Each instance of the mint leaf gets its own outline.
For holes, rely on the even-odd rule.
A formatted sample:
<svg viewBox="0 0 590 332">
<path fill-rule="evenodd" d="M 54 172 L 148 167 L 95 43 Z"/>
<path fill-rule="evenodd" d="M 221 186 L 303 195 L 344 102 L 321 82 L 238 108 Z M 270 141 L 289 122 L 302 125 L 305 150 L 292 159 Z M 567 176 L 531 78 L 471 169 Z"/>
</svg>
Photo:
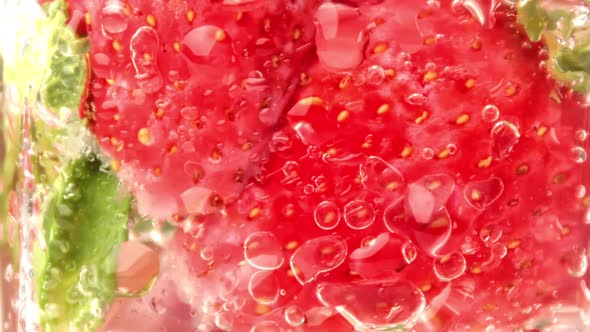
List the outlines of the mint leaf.
<svg viewBox="0 0 590 332">
<path fill-rule="evenodd" d="M 549 68 L 554 78 L 569 85 L 575 90 L 584 94 L 590 93 L 590 11 L 587 0 L 520 0 L 518 6 L 518 21 L 524 28 L 531 41 L 543 41 L 548 50 L 549 58 Z"/>
<path fill-rule="evenodd" d="M 92 153 L 68 163 L 56 184 L 45 208 L 43 222 L 43 237 L 45 249 L 38 245 L 35 254 L 35 270 L 38 301 L 41 312 L 41 324 L 45 332 L 59 332 L 73 330 L 84 332 L 93 331 L 100 325 L 106 308 L 113 298 L 116 287 L 115 277 L 118 246 L 127 238 L 127 225 L 131 199 L 121 193 L 119 180 L 111 171 L 103 166 L 99 158 Z"/>
</svg>

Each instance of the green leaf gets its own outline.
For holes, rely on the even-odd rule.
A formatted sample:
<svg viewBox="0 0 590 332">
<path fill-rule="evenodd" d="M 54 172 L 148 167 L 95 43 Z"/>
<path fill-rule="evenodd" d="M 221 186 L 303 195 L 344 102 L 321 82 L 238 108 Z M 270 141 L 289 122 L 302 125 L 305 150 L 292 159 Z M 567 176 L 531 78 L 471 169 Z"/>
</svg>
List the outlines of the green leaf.
<svg viewBox="0 0 590 332">
<path fill-rule="evenodd" d="M 45 332 L 60 332 L 72 330 L 84 332 L 93 331 L 101 324 L 104 311 L 113 299 L 116 288 L 115 271 L 119 244 L 126 240 L 130 200 L 128 196 L 121 194 L 120 181 L 111 171 L 103 166 L 99 158 L 92 153 L 70 163 L 56 182 L 43 215 L 43 243 L 39 244 L 35 251 L 35 272 L 38 301 L 41 312 L 41 323 Z"/>
<path fill-rule="evenodd" d="M 518 7 L 518 21 L 523 27 L 532 41 L 543 41 L 548 51 L 549 57 L 549 68 L 554 78 L 569 85 L 575 90 L 584 94 L 590 93 L 590 13 L 588 0 L 520 0 Z"/>
</svg>

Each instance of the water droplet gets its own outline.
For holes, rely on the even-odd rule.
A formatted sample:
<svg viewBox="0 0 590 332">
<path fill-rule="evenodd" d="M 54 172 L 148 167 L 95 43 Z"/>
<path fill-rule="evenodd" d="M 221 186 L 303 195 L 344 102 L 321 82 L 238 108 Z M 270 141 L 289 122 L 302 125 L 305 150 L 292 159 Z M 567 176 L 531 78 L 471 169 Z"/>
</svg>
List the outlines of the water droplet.
<svg viewBox="0 0 590 332">
<path fill-rule="evenodd" d="M 482 110 L 482 119 L 483 121 L 488 123 L 492 123 L 498 120 L 500 113 L 499 109 L 494 105 L 486 105 Z"/>
<path fill-rule="evenodd" d="M 577 146 L 571 149 L 571 151 L 572 159 L 577 163 L 584 163 L 587 159 L 587 152 L 581 147 Z"/>
<path fill-rule="evenodd" d="M 159 38 L 157 33 L 153 28 L 144 26 L 139 28 L 132 37 L 130 42 L 131 58 L 136 74 L 137 81 L 142 90 L 150 94 L 160 90 L 163 84 L 163 79 L 157 66 L 156 59 L 159 48 Z"/>
<path fill-rule="evenodd" d="M 344 208 L 344 219 L 346 223 L 350 228 L 358 230 L 367 228 L 374 222 L 375 218 L 375 212 L 372 206 L 367 202 L 363 200 L 355 200 L 348 203 Z"/>
<path fill-rule="evenodd" d="M 465 272 L 466 268 L 466 261 L 464 257 L 461 253 L 456 252 L 439 258 L 434 260 L 434 271 L 437 277 L 442 281 L 448 282 L 458 278 Z"/>
<path fill-rule="evenodd" d="M 322 304 L 333 308 L 359 332 L 396 330 L 408 328 L 414 325 L 425 309 L 426 303 L 424 296 L 420 290 L 408 282 L 393 281 L 375 281 L 356 283 L 330 284 L 322 284 L 318 286 L 316 293 L 318 299 Z"/>
<path fill-rule="evenodd" d="M 292 256 L 290 262 L 291 269 L 298 281 L 303 285 L 312 281 L 320 274 L 333 270 L 342 264 L 346 257 L 348 249 L 345 242 L 337 236 L 324 236 L 306 242 L 297 249 Z"/>
<path fill-rule="evenodd" d="M 503 159 L 507 157 L 512 151 L 514 147 L 518 142 L 520 138 L 520 133 L 517 126 L 507 121 L 498 121 L 493 127 L 491 131 L 491 136 L 492 140 L 491 149 L 493 157 L 497 159 Z"/>
<path fill-rule="evenodd" d="M 586 141 L 588 137 L 588 133 L 586 130 L 580 129 L 575 132 L 575 137 L 578 142 L 582 143 Z"/>
<path fill-rule="evenodd" d="M 427 255 L 434 256 L 438 256 L 440 251 L 445 245 L 448 242 L 453 230 L 453 223 L 445 207 L 430 214 L 429 219 L 422 223 L 417 222 L 417 220 L 413 218 L 408 218 L 406 222 L 411 231 L 411 237 L 416 245 L 422 249 Z"/>
<path fill-rule="evenodd" d="M 215 323 L 216 327 L 223 331 L 232 331 L 233 327 L 234 321 L 233 313 L 225 311 L 218 313 L 215 317 Z"/>
<path fill-rule="evenodd" d="M 567 268 L 568 274 L 572 276 L 577 278 L 581 277 L 585 275 L 588 269 L 588 257 L 585 250 L 581 249 L 574 249 L 567 252 L 563 258 L 563 260 Z"/>
<path fill-rule="evenodd" d="M 358 9 L 346 5 L 334 3 L 325 3 L 319 6 L 315 14 L 314 21 L 316 28 L 316 53 L 321 63 L 329 69 L 339 71 L 352 69 L 359 65 L 363 59 L 363 55 L 366 38 L 363 22 L 360 18 L 360 13 Z"/>
<path fill-rule="evenodd" d="M 248 289 L 249 293 L 253 299 L 257 302 L 261 304 L 270 305 L 274 304 L 277 300 L 279 295 L 279 290 L 280 290 L 278 278 L 276 276 L 273 271 L 258 271 L 251 276 L 248 285 Z"/>
<path fill-rule="evenodd" d="M 408 103 L 412 105 L 418 106 L 422 106 L 427 103 L 427 97 L 420 93 L 415 93 L 406 97 L 405 100 Z"/>
<path fill-rule="evenodd" d="M 432 149 L 428 148 L 424 148 L 422 152 L 422 156 L 424 159 L 429 160 L 433 158 L 434 156 L 434 151 Z"/>
<path fill-rule="evenodd" d="M 278 240 L 271 232 L 256 232 L 251 234 L 250 234 L 244 243 L 244 255 L 247 262 L 255 268 L 265 270 L 273 270 L 277 269 L 282 265 L 284 260 L 281 243 Z"/>
<path fill-rule="evenodd" d="M 417 255 L 417 250 L 416 246 L 412 243 L 408 241 L 402 246 L 402 253 L 406 263 L 410 264 L 411 263 L 416 259 Z"/>
<path fill-rule="evenodd" d="M 383 214 L 383 220 L 386 227 L 389 231 L 395 234 L 403 233 L 403 227 L 405 226 L 406 218 L 406 214 L 404 208 L 404 201 L 400 199 L 400 200 L 389 205 L 385 210 Z"/>
<path fill-rule="evenodd" d="M 326 230 L 330 230 L 335 228 L 339 224 L 340 218 L 340 212 L 339 208 L 335 203 L 328 201 L 322 201 L 316 208 L 314 212 L 314 218 L 316 223 L 319 228 Z"/>
<path fill-rule="evenodd" d="M 587 190 L 586 191 L 586 186 L 582 185 L 578 185 L 577 187 L 576 185 L 575 194 L 576 198 L 581 199 L 584 197 L 585 197 Z"/>
<path fill-rule="evenodd" d="M 433 212 L 444 207 L 455 188 L 455 180 L 451 177 L 445 174 L 435 174 L 424 176 L 417 181 L 408 186 L 407 199 L 409 210 L 418 223 L 425 223 L 429 221 Z"/>
<path fill-rule="evenodd" d="M 212 248 L 210 247 L 203 247 L 200 252 L 200 256 L 203 260 L 208 261 L 210 261 L 214 259 L 214 252 Z"/>
<path fill-rule="evenodd" d="M 291 306 L 287 308 L 286 307 L 284 314 L 285 321 L 291 326 L 295 327 L 300 326 L 304 323 L 306 318 L 304 313 L 299 307 L 295 306 Z"/>
<path fill-rule="evenodd" d="M 485 209 L 496 201 L 502 194 L 504 190 L 504 183 L 500 178 L 494 177 L 488 180 L 473 181 L 466 184 L 464 188 L 464 196 L 467 202 L 474 207 L 481 210 Z"/>
<path fill-rule="evenodd" d="M 225 272 L 221 278 L 220 283 L 220 297 L 224 300 L 228 301 L 230 296 L 237 287 L 239 283 L 239 274 L 237 270 L 230 270 Z"/>
<path fill-rule="evenodd" d="M 104 5 L 101 11 L 102 16 L 101 25 L 102 31 L 105 36 L 110 37 L 114 34 L 120 33 L 126 30 L 128 26 L 129 20 L 129 14 L 130 10 L 128 6 L 123 1 L 117 0 L 107 0 Z"/>
<path fill-rule="evenodd" d="M 496 243 L 491 246 L 491 251 L 492 255 L 496 258 L 501 259 L 505 257 L 507 253 L 507 246 L 502 243 Z"/>
<path fill-rule="evenodd" d="M 486 246 L 490 247 L 493 244 L 499 240 L 502 235 L 502 230 L 500 226 L 496 223 L 489 223 L 482 227 L 479 233 L 481 239 L 483 243 L 484 242 Z"/>
<path fill-rule="evenodd" d="M 181 53 L 191 62 L 197 64 L 226 65 L 234 61 L 234 54 L 231 39 L 223 29 L 213 25 L 203 25 L 192 30 L 185 35 L 181 43 Z"/>
<path fill-rule="evenodd" d="M 405 184 L 403 176 L 399 170 L 379 157 L 371 156 L 360 166 L 360 172 L 361 180 L 366 189 L 377 194 L 386 196 L 388 200 L 392 201 L 400 198 L 403 194 Z"/>
<path fill-rule="evenodd" d="M 402 250 L 403 240 L 397 236 L 387 233 L 380 233 L 377 237 L 370 241 L 368 246 L 362 246 L 354 250 L 349 257 L 349 266 L 351 271 L 356 273 L 366 279 L 370 279 L 395 274 L 397 271 L 405 266 L 405 261 L 402 255 Z"/>
<path fill-rule="evenodd" d="M 460 3 L 466 8 L 481 25 L 489 28 L 493 27 L 495 23 L 495 19 L 494 12 L 497 7 L 503 2 L 499 0 L 462 0 Z"/>
<path fill-rule="evenodd" d="M 448 152 L 450 155 L 454 155 L 457 151 L 457 146 L 453 144 L 448 144 L 446 148 Z"/>
<path fill-rule="evenodd" d="M 382 67 L 377 65 L 373 65 L 368 68 L 367 71 L 366 79 L 369 84 L 376 86 L 380 85 L 384 80 L 385 76 L 385 72 L 383 68 Z"/>
<path fill-rule="evenodd" d="M 274 322 L 269 321 L 265 321 L 257 324 L 249 331 L 252 332 L 280 332 L 282 331 L 278 324 Z"/>
</svg>

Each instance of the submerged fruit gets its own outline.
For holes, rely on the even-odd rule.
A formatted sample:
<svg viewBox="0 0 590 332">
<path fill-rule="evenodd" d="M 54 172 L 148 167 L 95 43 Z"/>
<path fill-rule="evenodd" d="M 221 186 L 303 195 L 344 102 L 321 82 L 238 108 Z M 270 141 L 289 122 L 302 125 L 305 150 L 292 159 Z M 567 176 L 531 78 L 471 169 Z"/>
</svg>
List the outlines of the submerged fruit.
<svg viewBox="0 0 590 332">
<path fill-rule="evenodd" d="M 109 0 L 105 1 L 70 1 L 72 18 L 81 12 L 87 21 L 80 22 L 88 33 L 92 71 L 90 86 L 91 97 L 84 112 L 101 145 L 115 160 L 120 175 L 135 191 L 140 211 L 158 219 L 165 219 L 180 215 L 213 212 L 235 199 L 251 177 L 257 175 L 268 154 L 268 142 L 281 116 L 283 109 L 300 78 L 299 73 L 306 63 L 312 49 L 313 26 L 305 19 L 311 12 L 314 1 L 204 1 L 198 2 L 134 1 Z"/>
</svg>

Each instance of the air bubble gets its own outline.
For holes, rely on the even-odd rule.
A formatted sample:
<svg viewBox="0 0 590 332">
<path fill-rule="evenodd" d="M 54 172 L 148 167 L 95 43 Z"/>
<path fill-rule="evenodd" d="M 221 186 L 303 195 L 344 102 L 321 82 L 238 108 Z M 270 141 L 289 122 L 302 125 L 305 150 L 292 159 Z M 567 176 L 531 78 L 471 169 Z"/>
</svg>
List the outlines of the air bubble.
<svg viewBox="0 0 590 332">
<path fill-rule="evenodd" d="M 416 259 L 417 255 L 417 250 L 416 246 L 412 243 L 410 242 L 406 242 L 402 247 L 402 253 L 405 261 L 409 264 L 411 263 Z"/>
<path fill-rule="evenodd" d="M 371 66 L 367 69 L 367 74 L 366 79 L 369 84 L 376 86 L 380 85 L 383 81 L 385 77 L 385 72 L 384 70 L 381 66 L 375 65 Z"/>
<path fill-rule="evenodd" d="M 286 308 L 284 314 L 285 321 L 291 326 L 296 327 L 300 326 L 304 323 L 306 318 L 304 313 L 299 307 L 295 306 L 291 306 L 291 307 Z"/>
<path fill-rule="evenodd" d="M 588 257 L 586 254 L 585 250 L 571 250 L 564 256 L 563 260 L 567 268 L 568 274 L 572 276 L 577 278 L 581 277 L 585 275 L 588 269 Z"/>
<path fill-rule="evenodd" d="M 422 94 L 418 93 L 414 93 L 406 97 L 405 100 L 408 103 L 412 105 L 419 106 L 423 106 L 427 101 L 427 97 Z"/>
<path fill-rule="evenodd" d="M 214 252 L 212 248 L 208 247 L 203 247 L 200 252 L 200 256 L 203 260 L 208 261 L 210 261 L 214 259 Z"/>
<path fill-rule="evenodd" d="M 345 206 L 344 211 L 344 219 L 347 225 L 351 228 L 357 230 L 368 228 L 375 220 L 375 212 L 372 206 L 368 202 L 361 200 L 355 200 L 350 202 Z"/>
<path fill-rule="evenodd" d="M 324 236 L 306 242 L 297 249 L 292 256 L 290 262 L 291 270 L 298 281 L 303 285 L 312 281 L 320 274 L 333 270 L 343 263 L 348 252 L 346 242 L 335 236 Z"/>
<path fill-rule="evenodd" d="M 479 233 L 481 241 L 484 242 L 486 246 L 490 246 L 499 240 L 502 235 L 502 230 L 500 226 L 498 224 L 494 223 L 489 223 L 482 227 L 482 228 Z"/>
<path fill-rule="evenodd" d="M 483 121 L 488 123 L 492 123 L 498 120 L 500 113 L 499 109 L 494 105 L 486 105 L 482 110 L 482 119 Z"/>
<path fill-rule="evenodd" d="M 215 323 L 216 327 L 223 331 L 230 331 L 233 329 L 234 319 L 233 314 L 230 312 L 225 311 L 218 313 L 215 317 Z"/>
<path fill-rule="evenodd" d="M 588 133 L 586 130 L 580 129 L 575 132 L 575 137 L 578 142 L 582 143 L 586 141 L 588 137 Z"/>
<path fill-rule="evenodd" d="M 340 218 L 340 212 L 339 208 L 335 203 L 328 201 L 324 201 L 319 204 L 316 208 L 314 212 L 314 218 L 317 226 L 322 229 L 326 230 L 330 230 L 335 228 L 339 224 Z"/>
<path fill-rule="evenodd" d="M 436 276 L 442 281 L 448 282 L 458 278 L 465 272 L 466 268 L 466 261 L 464 256 L 460 252 L 457 252 L 435 259 L 433 265 Z"/>
<path fill-rule="evenodd" d="M 275 274 L 271 271 L 258 271 L 251 276 L 248 285 L 248 289 L 249 293 L 253 299 L 257 302 L 261 304 L 267 305 L 271 305 L 275 303 L 278 299 L 279 293 L 280 288 L 278 279 Z"/>
<path fill-rule="evenodd" d="M 424 148 L 422 152 L 422 157 L 425 159 L 429 160 L 433 158 L 434 156 L 434 152 L 433 150 L 429 148 Z"/>
<path fill-rule="evenodd" d="M 267 270 L 273 270 L 277 269 L 282 265 L 284 260 L 281 243 L 278 240 L 271 232 L 254 232 L 244 241 L 244 256 L 247 262 L 252 266 L 258 269 Z"/>
<path fill-rule="evenodd" d="M 584 149 L 584 148 L 578 146 L 573 148 L 572 148 L 571 152 L 573 160 L 577 163 L 584 163 L 587 159 L 587 153 Z"/>
<path fill-rule="evenodd" d="M 127 29 L 129 21 L 128 14 L 129 16 L 129 9 L 127 5 L 122 1 L 118 0 L 107 0 L 104 5 L 101 12 L 102 15 L 101 26 L 103 33 L 105 36 L 109 37 L 113 34 L 121 33 Z"/>
</svg>

